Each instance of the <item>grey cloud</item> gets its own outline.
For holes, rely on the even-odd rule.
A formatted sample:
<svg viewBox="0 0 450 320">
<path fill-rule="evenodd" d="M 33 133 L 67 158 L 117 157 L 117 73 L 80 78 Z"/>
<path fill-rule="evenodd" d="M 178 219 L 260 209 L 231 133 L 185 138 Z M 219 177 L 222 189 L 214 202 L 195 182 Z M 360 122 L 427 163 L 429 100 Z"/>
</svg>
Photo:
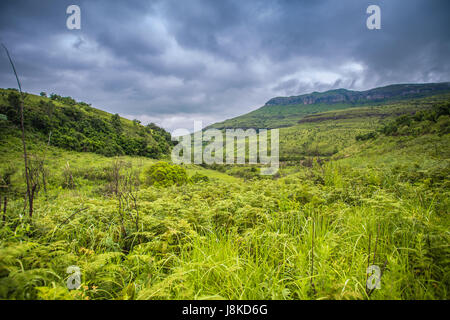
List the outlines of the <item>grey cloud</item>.
<svg viewBox="0 0 450 320">
<path fill-rule="evenodd" d="M 12 53 L 25 90 L 36 93 L 41 91 L 54 92 L 88 102 L 99 108 L 148 121 L 153 120 L 171 130 L 181 125 L 191 127 L 192 119 L 204 119 L 205 124 L 239 115 L 257 108 L 274 96 L 299 94 L 343 87 L 356 90 L 394 83 L 450 81 L 450 23 L 448 17 L 450 2 L 445 0 L 370 0 L 316 1 L 260 0 L 242 1 L 234 0 L 212 1 L 207 0 L 109 1 L 104 0 L 92 1 L 17 1 L 7 0 L 0 3 L 0 40 L 6 43 Z M 380 5 L 382 13 L 382 30 L 371 31 L 365 27 L 366 9 L 371 3 Z M 79 4 L 82 12 L 82 30 L 66 30 L 66 7 L 71 4 Z M 0 53 L 0 87 L 13 87 L 14 81 L 6 57 Z"/>
</svg>

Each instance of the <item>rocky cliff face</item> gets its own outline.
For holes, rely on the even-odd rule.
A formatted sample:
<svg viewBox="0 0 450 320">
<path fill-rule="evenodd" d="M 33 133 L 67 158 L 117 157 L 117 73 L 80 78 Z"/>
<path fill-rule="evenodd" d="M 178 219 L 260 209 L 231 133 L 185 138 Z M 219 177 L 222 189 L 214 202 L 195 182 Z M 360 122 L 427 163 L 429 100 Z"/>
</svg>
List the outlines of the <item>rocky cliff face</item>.
<svg viewBox="0 0 450 320">
<path fill-rule="evenodd" d="M 365 91 L 354 91 L 343 89 L 333 90 L 320 93 L 316 92 L 299 96 L 283 97 L 277 97 L 270 100 L 265 104 L 266 106 L 275 105 L 288 105 L 301 104 L 305 105 L 325 103 L 326 104 L 349 103 L 361 103 L 382 101 L 386 99 L 399 99 L 412 98 L 424 96 L 428 96 L 433 94 L 450 93 L 450 82 L 445 83 L 417 84 L 400 84 L 377 88 Z"/>
</svg>

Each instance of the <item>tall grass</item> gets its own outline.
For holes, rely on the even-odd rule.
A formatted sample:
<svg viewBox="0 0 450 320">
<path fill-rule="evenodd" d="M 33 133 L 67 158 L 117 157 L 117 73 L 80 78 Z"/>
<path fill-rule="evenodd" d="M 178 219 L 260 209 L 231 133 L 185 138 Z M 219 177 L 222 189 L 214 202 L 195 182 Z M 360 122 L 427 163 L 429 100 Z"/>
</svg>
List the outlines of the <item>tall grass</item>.
<svg viewBox="0 0 450 320">
<path fill-rule="evenodd" d="M 0 227 L 0 298 L 7 299 L 440 299 L 449 299 L 450 277 L 450 241 L 448 160 L 444 154 L 435 156 L 430 141 L 444 147 L 448 137 L 431 136 L 401 142 L 398 138 L 382 137 L 372 144 L 364 142 L 343 151 L 351 156 L 326 163 L 313 162 L 311 167 L 296 166 L 296 170 L 278 179 L 251 180 L 245 181 L 198 167 L 188 167 L 189 174 L 200 173 L 209 176 L 210 180 L 178 186 L 141 188 L 137 193 L 139 201 L 139 226 L 126 209 L 119 216 L 117 198 L 105 191 L 109 181 L 107 171 L 114 159 L 86 153 L 81 154 L 50 148 L 48 153 L 49 185 L 46 195 L 38 194 L 32 221 L 25 215 L 21 198 L 10 201 L 5 223 Z M 377 265 L 382 270 L 381 289 L 367 290 L 367 265 Z M 80 266 L 82 284 L 78 290 L 68 290 L 66 283 L 68 278 L 67 267 L 72 265 Z M 63 166 L 69 161 L 76 188 L 64 188 Z M 152 160 L 124 157 L 134 169 L 152 165 Z M 2 154 L 2 164 L 20 157 L 20 150 Z M 23 178 L 19 172 L 12 178 L 21 195 L 24 190 Z"/>
</svg>

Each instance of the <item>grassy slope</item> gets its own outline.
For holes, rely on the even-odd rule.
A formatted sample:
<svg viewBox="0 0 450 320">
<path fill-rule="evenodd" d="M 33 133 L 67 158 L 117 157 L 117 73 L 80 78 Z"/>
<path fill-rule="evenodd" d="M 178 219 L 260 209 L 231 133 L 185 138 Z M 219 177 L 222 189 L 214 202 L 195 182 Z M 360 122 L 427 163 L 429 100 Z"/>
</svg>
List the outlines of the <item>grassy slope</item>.
<svg viewBox="0 0 450 320">
<path fill-rule="evenodd" d="M 294 166 L 282 168 L 282 178 L 274 180 L 255 180 L 245 181 L 193 166 L 187 168 L 191 175 L 197 170 L 216 178 L 209 182 L 168 188 L 142 188 L 139 192 L 140 231 L 135 232 L 133 220 L 124 219 L 128 236 L 122 234 L 117 199 L 100 192 L 105 181 L 87 174 L 108 166 L 112 159 L 89 153 L 76 153 L 49 148 L 48 157 L 52 185 L 46 197 L 41 191 L 36 204 L 36 213 L 31 223 L 22 217 L 23 200 L 10 201 L 6 226 L 0 228 L 0 298 L 83 299 L 211 299 L 369 299 L 365 287 L 367 262 L 378 265 L 384 270 L 380 288 L 370 295 L 370 299 L 448 299 L 450 286 L 448 217 L 449 199 L 450 135 L 425 134 L 421 136 L 379 137 L 375 140 L 355 141 L 356 132 L 369 132 L 380 125 L 378 117 L 367 119 L 364 115 L 365 109 L 345 111 L 352 116 L 334 120 L 327 119 L 282 129 L 282 152 L 296 152 L 296 144 L 311 141 L 324 145 L 323 150 L 335 145 L 338 150 L 325 164 L 313 163 L 312 167 Z M 20 142 L 17 137 L 8 137 L 0 147 L 0 169 L 12 161 L 21 167 Z M 77 264 L 82 270 L 82 288 L 68 292 L 66 286 L 66 267 Z M 69 160 L 79 185 L 75 190 L 62 188 L 62 167 Z M 150 159 L 123 157 L 137 167 L 151 163 Z M 44 146 L 35 142 L 31 153 L 42 151 Z M 314 268 L 311 273 L 313 228 L 314 232 Z M 22 178 L 18 172 L 14 179 L 19 185 Z M 85 206 L 86 210 L 71 216 L 78 209 Z"/>
<path fill-rule="evenodd" d="M 59 101 L 53 100 L 47 97 L 43 97 L 32 94 L 26 93 L 24 103 L 26 108 L 30 108 L 39 112 L 43 112 L 39 106 L 39 103 L 41 100 L 45 102 L 51 102 L 58 108 L 62 108 L 66 105 Z M 111 118 L 111 114 L 105 111 L 92 107 L 88 106 L 76 105 L 75 107 L 80 111 L 85 114 L 99 118 L 109 122 Z M 124 132 L 127 135 L 134 137 L 138 137 L 137 129 L 132 120 L 120 117 L 120 120 L 123 126 Z M 0 88 L 0 104 L 7 104 L 7 94 L 12 90 Z"/>
<path fill-rule="evenodd" d="M 135 155 L 161 158 L 166 157 L 170 152 L 171 147 L 170 134 L 163 129 L 156 126 L 144 126 L 139 123 L 120 117 L 115 120 L 112 114 L 92 107 L 85 103 L 76 101 L 69 97 L 62 97 L 58 96 L 54 99 L 25 93 L 24 106 L 25 127 L 27 131 L 32 131 L 36 133 L 35 137 L 47 142 L 50 134 L 53 144 L 70 150 L 94 152 L 108 156 L 119 155 Z M 7 115 L 10 124 L 20 125 L 20 116 L 18 112 L 18 97 L 16 102 L 12 102 L 11 95 L 14 94 L 18 96 L 17 92 L 10 89 L 0 89 L 0 114 Z M 14 131 L 14 127 L 6 127 L 2 123 L 1 134 L 8 135 L 10 131 Z"/>
<path fill-rule="evenodd" d="M 416 103 L 406 102 L 383 106 L 360 107 L 342 110 L 335 110 L 305 117 L 301 121 L 301 123 L 285 128 L 280 128 L 280 156 L 281 160 L 298 160 L 303 159 L 308 156 L 317 156 L 328 157 L 336 153 L 343 148 L 355 143 L 355 137 L 359 134 L 366 133 L 375 129 L 386 123 L 399 115 L 413 113 L 419 110 L 424 110 L 428 109 L 433 101 L 441 101 L 447 99 L 441 97 L 430 100 L 420 101 L 423 103 Z"/>
<path fill-rule="evenodd" d="M 353 103 L 355 104 L 346 103 L 328 104 L 320 103 L 308 105 L 299 104 L 289 105 L 267 105 L 244 115 L 229 119 L 209 126 L 206 128 L 216 128 L 220 129 L 227 128 L 278 128 L 292 126 L 305 117 L 312 114 L 321 113 L 328 111 L 352 108 L 377 106 L 399 104 L 418 104 L 435 99 L 448 99 L 449 93 L 423 98 L 408 99 L 407 101 L 396 101 L 388 100 L 375 103 Z"/>
<path fill-rule="evenodd" d="M 27 136 L 28 144 L 27 148 L 30 158 L 37 156 L 41 158 L 46 158 L 46 166 L 51 173 L 50 185 L 54 186 L 62 183 L 62 178 L 63 168 L 68 164 L 72 169 L 79 184 L 84 186 L 89 185 L 96 185 L 95 181 L 83 178 L 85 173 L 92 171 L 102 171 L 109 166 L 117 159 L 130 163 L 133 167 L 143 168 L 157 162 L 158 160 L 145 157 L 132 156 L 106 157 L 98 154 L 87 152 L 79 153 L 81 152 L 70 151 L 55 147 L 46 145 L 43 141 L 38 140 L 34 134 L 28 132 Z M 22 167 L 20 164 L 23 150 L 19 130 L 9 130 L 10 135 L 3 137 L 0 145 L 1 163 L 0 168 L 4 168 L 14 163 L 18 171 L 15 176 L 16 180 L 21 180 L 20 171 Z M 193 164 L 185 166 L 189 176 L 199 173 L 213 179 L 223 180 L 231 182 L 236 181 L 236 178 L 230 176 L 213 170 L 209 170 Z"/>
<path fill-rule="evenodd" d="M 220 129 L 227 128 L 244 128 L 242 129 L 251 128 L 277 128 L 290 126 L 295 124 L 299 120 L 308 114 L 312 114 L 329 110 L 344 109 L 350 106 L 346 104 L 337 104 L 333 105 L 321 104 L 316 104 L 312 105 L 299 105 L 277 106 L 264 106 L 247 114 L 208 126 L 207 128 L 216 128 Z"/>
<path fill-rule="evenodd" d="M 310 157 L 315 157 L 328 158 L 335 154 L 339 151 L 355 143 L 355 136 L 362 134 L 367 133 L 376 129 L 402 114 L 410 114 L 422 110 L 428 110 L 435 103 L 449 100 L 450 95 L 440 95 L 423 99 L 417 99 L 399 102 L 392 104 L 377 106 L 356 107 L 339 110 L 332 110 L 320 113 L 305 116 L 293 125 L 279 129 L 280 139 L 280 159 L 282 162 L 287 161 L 293 161 L 297 163 Z"/>
</svg>

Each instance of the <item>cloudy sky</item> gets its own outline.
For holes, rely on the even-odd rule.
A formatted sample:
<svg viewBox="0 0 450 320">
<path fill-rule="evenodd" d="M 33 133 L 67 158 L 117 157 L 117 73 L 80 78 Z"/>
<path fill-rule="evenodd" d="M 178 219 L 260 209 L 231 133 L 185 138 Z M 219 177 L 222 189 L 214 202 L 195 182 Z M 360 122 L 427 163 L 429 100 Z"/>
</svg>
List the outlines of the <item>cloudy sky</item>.
<svg viewBox="0 0 450 320">
<path fill-rule="evenodd" d="M 150 1 L 72 0 L 36 1 L 0 0 L 0 39 L 8 48 L 13 57 L 25 91 L 37 94 L 42 91 L 68 96 L 90 103 L 95 107 L 133 119 L 138 118 L 144 123 L 155 122 L 171 131 L 177 128 L 193 129 L 193 120 L 202 120 L 204 125 L 243 114 L 261 106 L 272 97 L 300 94 L 337 88 L 360 90 L 395 83 L 433 82 L 450 81 L 450 1 L 446 0 L 285 0 L 216 0 Z M 16 87 L 5 52 L 0 52 L 0 88 Z M 81 7 L 81 30 L 68 30 L 66 26 L 66 9 L 71 3 Z M 366 26 L 367 8 L 371 3 L 381 7 L 381 30 L 368 30 Z"/>
</svg>

